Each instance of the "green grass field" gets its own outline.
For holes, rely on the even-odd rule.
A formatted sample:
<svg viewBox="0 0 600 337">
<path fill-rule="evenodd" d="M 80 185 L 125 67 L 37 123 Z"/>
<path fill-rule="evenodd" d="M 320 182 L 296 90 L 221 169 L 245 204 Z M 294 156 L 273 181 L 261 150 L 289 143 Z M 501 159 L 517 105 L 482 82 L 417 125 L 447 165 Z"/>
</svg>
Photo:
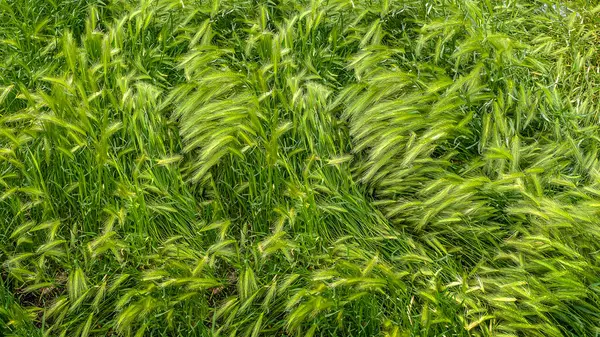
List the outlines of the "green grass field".
<svg viewBox="0 0 600 337">
<path fill-rule="evenodd" d="M 594 1 L 501 0 L 0 0 L 0 336 L 130 336 L 312 337 L 317 336 L 480 336 L 599 337 L 600 329 L 600 8 Z"/>
</svg>

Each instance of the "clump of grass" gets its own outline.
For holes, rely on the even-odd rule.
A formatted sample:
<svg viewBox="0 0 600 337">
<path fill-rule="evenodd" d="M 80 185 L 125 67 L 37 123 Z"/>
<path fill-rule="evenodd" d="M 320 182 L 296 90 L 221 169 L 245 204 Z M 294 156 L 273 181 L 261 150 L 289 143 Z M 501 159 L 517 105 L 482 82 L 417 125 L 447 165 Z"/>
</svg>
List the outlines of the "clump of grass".
<svg viewBox="0 0 600 337">
<path fill-rule="evenodd" d="M 32 316 L 36 316 L 28 313 L 16 302 L 8 290 L 4 286 L 3 281 L 0 285 L 0 332 L 4 336 L 42 336 L 41 330 L 37 329 L 32 322 Z"/>
<path fill-rule="evenodd" d="M 600 255 L 597 101 L 600 73 L 596 51 L 599 8 L 582 1 L 560 2 L 382 1 L 332 0 L 258 2 L 254 1 L 120 0 L 101 2 L 19 0 L 0 2 L 1 67 L 0 78 L 0 268 L 0 332 L 11 335 L 84 336 L 594 336 L 600 333 Z"/>
</svg>

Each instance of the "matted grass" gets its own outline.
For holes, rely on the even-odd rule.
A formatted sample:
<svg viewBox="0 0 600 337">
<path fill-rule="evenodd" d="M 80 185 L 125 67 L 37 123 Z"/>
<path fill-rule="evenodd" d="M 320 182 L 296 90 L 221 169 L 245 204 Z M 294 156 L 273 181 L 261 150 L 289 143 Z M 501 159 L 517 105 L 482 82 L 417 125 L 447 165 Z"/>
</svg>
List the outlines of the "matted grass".
<svg viewBox="0 0 600 337">
<path fill-rule="evenodd" d="M 0 332 L 8 335 L 97 336 L 600 336 L 600 173 L 599 168 L 600 8 L 585 1 L 349 0 L 273 1 L 127 0 L 84 1 L 0 0 L 0 304 Z"/>
</svg>

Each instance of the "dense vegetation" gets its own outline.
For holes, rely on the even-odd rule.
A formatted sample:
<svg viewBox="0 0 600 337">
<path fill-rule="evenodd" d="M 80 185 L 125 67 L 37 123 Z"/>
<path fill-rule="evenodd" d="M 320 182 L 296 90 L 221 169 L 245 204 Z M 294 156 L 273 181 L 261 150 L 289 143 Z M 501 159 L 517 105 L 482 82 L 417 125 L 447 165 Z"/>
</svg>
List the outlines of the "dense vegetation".
<svg viewBox="0 0 600 337">
<path fill-rule="evenodd" d="M 251 0 L 0 0 L 0 336 L 600 336 L 600 7 L 587 1 L 482 0 Z"/>
</svg>

